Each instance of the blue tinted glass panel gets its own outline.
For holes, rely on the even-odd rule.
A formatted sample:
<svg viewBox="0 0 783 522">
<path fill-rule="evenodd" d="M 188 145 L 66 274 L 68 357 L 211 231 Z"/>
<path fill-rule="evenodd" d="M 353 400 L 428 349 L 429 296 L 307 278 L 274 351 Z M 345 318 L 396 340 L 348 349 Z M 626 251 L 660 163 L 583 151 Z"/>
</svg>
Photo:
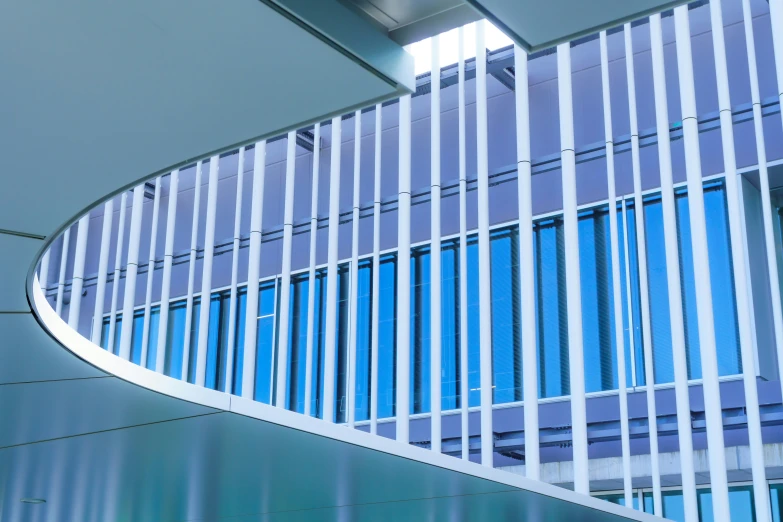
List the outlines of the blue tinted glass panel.
<svg viewBox="0 0 783 522">
<path fill-rule="evenodd" d="M 130 361 L 137 365 L 141 364 L 144 321 L 144 309 L 134 311 L 131 338 L 131 346 Z"/>
<path fill-rule="evenodd" d="M 242 382 L 242 376 L 244 360 L 245 330 L 246 299 L 248 290 L 244 287 L 238 290 L 236 307 L 237 306 L 235 322 L 235 336 L 232 379 L 232 386 L 229 392 L 237 395 L 241 394 Z"/>
<path fill-rule="evenodd" d="M 467 281 L 468 297 L 467 301 L 468 309 L 468 366 L 467 370 L 468 386 L 468 406 L 480 406 L 480 334 L 479 293 L 478 254 L 478 248 L 477 235 L 467 237 Z"/>
<path fill-rule="evenodd" d="M 155 370 L 155 366 L 157 358 L 160 312 L 160 305 L 151 306 L 148 345 L 147 358 L 145 367 L 151 369 Z"/>
<path fill-rule="evenodd" d="M 605 391 L 617 388 L 616 346 L 614 312 L 610 232 L 608 210 L 603 207 L 580 213 L 578 225 L 581 292 L 585 385 L 586 392 Z"/>
<path fill-rule="evenodd" d="M 188 382 L 195 384 L 197 355 L 197 350 L 200 321 L 199 321 L 201 302 L 201 297 L 195 297 L 193 301 L 191 328 L 189 347 Z"/>
<path fill-rule="evenodd" d="M 323 393 L 325 334 L 326 295 L 327 285 L 326 270 L 320 270 L 316 273 L 314 307 L 314 332 L 312 366 L 312 387 L 311 406 L 310 410 L 312 415 L 321 418 L 323 417 Z"/>
<path fill-rule="evenodd" d="M 534 267 L 536 278 L 536 309 L 539 376 L 539 394 L 540 398 L 569 395 L 568 331 L 567 324 L 565 267 L 562 220 L 558 218 L 537 222 L 534 226 Z"/>
<path fill-rule="evenodd" d="M 108 339 L 110 324 L 110 317 L 109 316 L 103 318 L 101 329 L 100 345 L 104 350 L 108 349 Z"/>
<path fill-rule="evenodd" d="M 368 420 L 370 416 L 371 338 L 371 317 L 372 297 L 371 293 L 372 283 L 372 265 L 370 260 L 359 261 L 357 288 L 357 314 L 356 347 L 355 417 L 356 421 Z"/>
<path fill-rule="evenodd" d="M 309 295 L 309 275 L 295 277 L 292 281 L 289 317 L 290 317 L 288 337 L 289 354 L 288 361 L 288 388 L 286 402 L 288 409 L 303 413 L 305 404 L 305 388 L 307 333 L 307 310 Z"/>
<path fill-rule="evenodd" d="M 182 379 L 184 336 L 185 328 L 186 306 L 185 300 L 171 303 L 169 311 L 166 349 L 165 366 L 165 375 L 179 379 Z"/>
<path fill-rule="evenodd" d="M 770 496 L 772 516 L 773 522 L 783 522 L 783 484 L 779 483 L 777 484 L 770 484 Z"/>
<path fill-rule="evenodd" d="M 271 404 L 274 340 L 276 321 L 275 316 L 276 288 L 276 281 L 260 283 L 259 290 L 259 314 L 257 320 L 257 334 L 255 378 L 254 399 L 267 404 Z"/>
<path fill-rule="evenodd" d="M 430 281 L 431 269 L 429 248 L 421 248 L 412 250 L 410 264 L 411 287 L 410 294 L 410 369 L 411 373 L 410 386 L 410 395 L 411 399 L 410 414 L 430 412 L 430 369 L 431 365 L 430 352 L 431 347 L 430 338 L 431 323 L 430 308 L 431 301 L 430 288 Z"/>
<path fill-rule="evenodd" d="M 210 303 L 209 327 L 208 336 L 205 386 L 211 389 L 225 391 L 225 373 L 227 352 L 230 291 L 213 294 Z"/>
<path fill-rule="evenodd" d="M 348 343 L 350 335 L 350 311 L 350 275 L 348 263 L 338 266 L 338 293 L 337 316 L 336 347 L 335 376 L 335 402 L 334 407 L 336 423 L 346 422 L 347 387 L 348 355 Z"/>
<path fill-rule="evenodd" d="M 521 333 L 518 227 L 492 231 L 490 239 L 491 273 L 492 346 L 493 388 L 493 404 L 513 402 L 522 400 Z"/>
<path fill-rule="evenodd" d="M 674 382 L 674 374 L 672 344 L 669 309 L 669 302 L 662 206 L 660 195 L 646 199 L 644 207 L 645 227 L 647 255 L 651 332 L 653 352 L 655 384 Z"/>
<path fill-rule="evenodd" d="M 728 520 L 735 521 L 750 522 L 755 520 L 753 489 L 749 484 L 748 486 L 737 486 L 729 488 L 729 515 Z M 715 518 L 713 510 L 711 489 L 706 488 L 697 490 L 697 494 L 699 515 L 700 522 L 714 522 Z"/>
<path fill-rule="evenodd" d="M 378 368 L 378 418 L 386 418 L 395 416 L 396 380 L 396 255 L 390 254 L 381 258 L 379 280 L 379 295 Z"/>
<path fill-rule="evenodd" d="M 441 295 L 442 339 L 441 343 L 442 363 L 442 411 L 460 408 L 459 394 L 460 390 L 460 364 L 459 347 L 460 341 L 459 332 L 460 328 L 459 319 L 459 257 L 458 242 L 454 241 L 444 242 L 442 249 L 442 291 Z"/>
</svg>

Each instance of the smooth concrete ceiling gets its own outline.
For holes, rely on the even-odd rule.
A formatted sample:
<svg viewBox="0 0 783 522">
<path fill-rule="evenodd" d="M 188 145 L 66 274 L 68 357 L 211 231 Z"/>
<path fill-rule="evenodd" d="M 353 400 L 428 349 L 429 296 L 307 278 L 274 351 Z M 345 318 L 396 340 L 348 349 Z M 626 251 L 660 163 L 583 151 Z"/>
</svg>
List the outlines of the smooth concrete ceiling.
<svg viewBox="0 0 783 522">
<path fill-rule="evenodd" d="M 296 23 L 260 0 L 135 0 L 131 2 L 96 0 L 62 2 L 55 0 L 9 0 L 0 5 L 0 69 L 3 79 L 0 83 L 0 148 L 3 158 L 3 187 L 0 191 L 0 228 L 46 237 L 85 208 L 73 207 L 76 200 L 88 205 L 141 179 L 211 152 L 220 151 L 357 107 L 398 95 L 413 83 L 413 63 L 408 54 L 357 16 L 342 32 L 345 37 L 355 31 L 385 39 L 387 46 L 367 50 L 365 63 L 338 46 L 334 38 L 322 39 L 308 24 Z M 20 210 L 34 207 L 42 210 L 22 220 Z M 390 83 L 388 76 L 395 73 L 405 77 Z M 29 190 L 46 185 L 51 191 Z"/>
</svg>

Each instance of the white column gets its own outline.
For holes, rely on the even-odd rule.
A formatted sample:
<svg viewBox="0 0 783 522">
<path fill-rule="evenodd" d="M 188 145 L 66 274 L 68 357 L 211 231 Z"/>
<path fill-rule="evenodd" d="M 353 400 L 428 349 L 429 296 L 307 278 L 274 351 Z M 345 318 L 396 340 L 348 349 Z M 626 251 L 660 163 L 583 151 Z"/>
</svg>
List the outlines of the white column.
<svg viewBox="0 0 783 522">
<path fill-rule="evenodd" d="M 239 251 L 241 239 L 241 225 L 243 194 L 245 154 L 245 147 L 241 146 L 238 151 L 237 180 L 236 184 L 235 215 L 233 234 L 231 283 L 230 289 L 226 360 L 225 375 L 224 379 L 226 392 L 233 393 L 234 356 L 236 335 L 237 295 Z"/>
<path fill-rule="evenodd" d="M 397 372 L 396 393 L 396 440 L 409 443 L 410 381 L 410 244 L 411 184 L 411 95 L 405 95 L 399 99 L 399 163 L 398 200 L 398 248 L 397 271 L 397 335 L 396 368 Z"/>
<path fill-rule="evenodd" d="M 205 228 L 205 238 L 202 271 L 201 304 L 199 319 L 199 333 L 197 341 L 196 366 L 196 374 L 195 383 L 201 386 L 205 386 L 210 316 L 215 234 L 216 211 L 219 171 L 219 155 L 210 157 L 209 168 L 208 189 Z"/>
<path fill-rule="evenodd" d="M 164 259 L 162 275 L 160 310 L 155 369 L 159 373 L 164 373 L 167 338 L 171 276 L 173 259 L 173 249 L 175 234 L 179 170 L 173 170 L 170 176 L 165 242 L 164 247 Z"/>
<path fill-rule="evenodd" d="M 120 204 L 118 230 L 116 247 L 110 310 L 110 320 L 108 332 L 107 349 L 110 353 L 114 353 L 115 348 L 114 344 L 117 314 L 117 309 L 122 262 L 122 257 L 124 245 L 125 225 L 127 210 L 127 191 L 122 193 Z"/>
<path fill-rule="evenodd" d="M 69 247 L 71 226 L 65 230 L 61 244 L 61 256 L 58 277 L 58 285 L 55 310 L 58 316 L 61 316 L 62 312 L 64 296 L 65 277 Z"/>
<path fill-rule="evenodd" d="M 331 422 L 335 422 L 335 376 L 336 354 L 336 328 L 338 289 L 338 244 L 340 185 L 341 137 L 341 116 L 332 118 L 332 137 L 331 148 L 328 241 L 327 280 L 325 326 L 325 349 L 323 405 L 323 419 Z"/>
<path fill-rule="evenodd" d="M 148 358 L 148 352 L 152 295 L 155 265 L 155 255 L 157 240 L 160 199 L 160 189 L 161 177 L 155 179 L 152 220 L 150 231 L 149 256 L 148 261 L 143 328 L 142 333 L 142 339 L 141 366 L 148 367 L 147 356 Z"/>
<path fill-rule="evenodd" d="M 742 215 L 736 160 L 723 23 L 721 2 L 711 2 L 710 6 L 713 47 L 715 59 L 727 202 L 731 243 L 732 262 L 735 275 L 734 284 L 737 308 L 739 336 L 743 370 L 743 379 L 753 483 L 756 520 L 767 522 L 771 520 L 769 501 L 769 494 L 765 473 L 758 395 L 754 360 L 749 291 L 746 277 L 747 265 L 744 253 Z M 753 34 L 746 34 L 746 40 L 753 46 Z M 743 0 L 743 11 L 748 1 Z"/>
<path fill-rule="evenodd" d="M 651 460 L 651 475 L 653 490 L 654 515 L 662 516 L 662 503 L 660 469 L 658 445 L 656 404 L 654 385 L 654 366 L 652 348 L 646 245 L 646 238 L 641 176 L 639 142 L 636 102 L 634 58 L 631 26 L 628 22 L 624 27 L 626 69 L 629 98 L 629 112 L 632 149 L 632 168 L 634 184 L 634 201 L 639 272 L 639 284 L 642 326 L 643 356 L 644 356 L 648 428 Z M 627 249 L 626 261 L 629 253 Z"/>
<path fill-rule="evenodd" d="M 572 436 L 574 469 L 574 488 L 578 493 L 589 494 L 589 488 L 584 367 L 580 273 L 579 258 L 578 223 L 573 121 L 571 76 L 570 43 L 558 45 L 557 49 L 562 177 L 564 231 L 569 353 Z"/>
<path fill-rule="evenodd" d="M 468 374 L 468 332 L 467 325 L 468 319 L 467 310 L 468 306 L 467 289 L 467 187 L 466 160 L 465 69 L 464 50 L 465 44 L 464 27 L 459 27 L 458 32 L 458 156 L 459 178 L 459 289 L 460 315 L 459 319 L 460 331 L 460 395 L 461 417 L 461 458 L 469 461 L 469 397 Z"/>
<path fill-rule="evenodd" d="M 77 237 L 75 253 L 71 295 L 68 323 L 71 328 L 78 331 L 82 295 L 86 253 L 89 228 L 90 217 L 89 212 L 79 220 L 77 230 Z"/>
<path fill-rule="evenodd" d="M 113 198 L 105 202 L 103 211 L 101 241 L 97 279 L 95 303 L 93 315 L 92 333 L 90 338 L 93 343 L 97 345 L 101 345 L 101 340 L 106 282 L 107 278 L 109 253 L 111 244 L 111 233 L 114 209 L 114 202 Z"/>
<path fill-rule="evenodd" d="M 246 300 L 245 336 L 244 343 L 241 397 L 253 399 L 255 388 L 255 366 L 256 360 L 259 295 L 260 264 L 265 173 L 266 141 L 256 143 L 254 151 L 254 162 L 249 245 L 248 278 Z"/>
<path fill-rule="evenodd" d="M 680 274 L 677 223 L 672 174 L 668 112 L 660 13 L 650 17 L 651 48 L 652 59 L 661 190 L 670 318 L 675 380 L 675 389 L 685 521 L 690 522 L 698 521 L 693 455 L 691 417 L 689 402 L 688 383 Z M 652 381 L 646 384 L 652 387 Z"/>
<path fill-rule="evenodd" d="M 288 377 L 289 339 L 291 270 L 294 200 L 296 148 L 296 131 L 289 131 L 287 139 L 286 173 L 285 182 L 282 263 L 281 292 L 279 312 L 279 325 L 275 406 L 282 408 L 287 408 L 286 400 L 287 382 Z"/>
<path fill-rule="evenodd" d="M 350 328 L 348 350 L 347 406 L 347 423 L 349 427 L 354 427 L 355 419 L 356 369 L 358 305 L 358 267 L 359 235 L 360 187 L 361 174 L 360 170 L 361 150 L 361 110 L 356 110 L 354 117 L 354 165 L 352 227 L 352 256 L 350 268 L 350 297 L 349 304 L 350 308 L 349 319 Z"/>
<path fill-rule="evenodd" d="M 370 428 L 372 434 L 377 434 L 378 398 L 378 362 L 379 336 L 378 332 L 379 324 L 380 262 L 380 225 L 381 203 L 381 155 L 382 133 L 382 105 L 378 103 L 375 107 L 374 161 L 374 185 L 373 236 L 372 294 L 371 327 L 371 353 Z"/>
<path fill-rule="evenodd" d="M 192 323 L 193 316 L 195 267 L 197 256 L 198 246 L 197 242 L 198 236 L 198 229 L 202 171 L 202 162 L 200 159 L 196 165 L 194 199 L 192 216 L 191 239 L 189 258 L 189 267 L 186 306 L 186 313 L 184 329 L 182 372 L 181 379 L 188 381 Z M 209 306 L 208 295 L 205 303 L 204 296 L 201 297 L 201 306 Z"/>
<path fill-rule="evenodd" d="M 305 394 L 304 415 L 311 416 L 312 378 L 312 370 L 314 335 L 314 319 L 316 275 L 316 252 L 317 238 L 318 204 L 319 172 L 321 140 L 320 133 L 320 123 L 316 123 L 314 127 L 314 136 L 311 201 L 311 216 L 309 258 L 308 291 L 306 347 Z"/>
<path fill-rule="evenodd" d="M 481 327 L 479 332 L 480 350 L 480 378 L 481 460 L 483 465 L 493 467 L 494 440 L 492 426 L 493 383 L 492 366 L 492 328 L 489 220 L 488 148 L 487 125 L 486 67 L 485 24 L 483 20 L 475 22 L 476 40 L 476 113 L 477 147 L 478 244 L 479 300 L 479 314 Z"/>
<path fill-rule="evenodd" d="M 135 300 L 141 226 L 143 212 L 144 184 L 134 187 L 131 220 L 129 234 L 128 256 L 126 266 L 126 279 L 123 303 L 123 320 L 120 335 L 120 346 L 119 357 L 130 361 L 131 353 L 131 346 L 134 318 L 134 308 Z"/>
<path fill-rule="evenodd" d="M 700 158 L 699 135 L 692 61 L 688 7 L 684 5 L 674 8 L 675 30 L 687 182 L 692 249 L 694 266 L 699 268 L 694 273 L 699 340 L 701 358 L 703 389 L 713 508 L 716 520 L 729 520 L 729 507 L 723 429 L 712 298 L 701 163 Z"/>
<path fill-rule="evenodd" d="M 613 134 L 606 31 L 603 31 L 599 34 L 600 42 L 604 126 L 605 132 L 607 173 L 612 271 L 613 308 L 615 328 L 616 359 L 617 363 L 621 436 L 621 445 L 625 506 L 633 507 L 632 493 L 629 429 L 625 361 L 622 307 L 619 250 L 620 251 L 617 217 L 617 203 L 615 179 Z"/>
<path fill-rule="evenodd" d="M 430 280 L 430 316 L 431 361 L 430 370 L 431 392 L 431 449 L 440 453 L 442 440 L 441 415 L 442 384 L 441 375 L 442 364 L 441 359 L 442 330 L 441 317 L 441 174 L 440 157 L 441 153 L 440 132 L 441 128 L 440 107 L 440 53 L 439 36 L 431 37 L 431 205 L 431 242 L 430 265 L 431 269 Z"/>
<path fill-rule="evenodd" d="M 528 79 L 528 54 L 516 44 L 514 48 L 518 179 L 520 291 L 524 415 L 525 467 L 527 477 L 539 481 L 540 473 L 538 386 L 536 323 L 535 282 L 533 247 L 532 181 L 530 139 Z"/>
</svg>

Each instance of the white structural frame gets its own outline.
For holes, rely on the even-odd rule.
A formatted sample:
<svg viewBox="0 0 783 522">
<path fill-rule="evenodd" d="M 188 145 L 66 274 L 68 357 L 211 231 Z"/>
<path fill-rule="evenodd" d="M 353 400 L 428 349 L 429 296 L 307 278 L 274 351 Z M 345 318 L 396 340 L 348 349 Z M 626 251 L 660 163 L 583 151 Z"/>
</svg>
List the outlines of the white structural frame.
<svg viewBox="0 0 783 522">
<path fill-rule="evenodd" d="M 347 368 L 347 382 L 346 421 L 348 426 L 353 428 L 355 423 L 356 399 L 356 370 L 357 348 L 358 314 L 359 226 L 360 209 L 361 155 L 361 132 L 362 114 L 360 109 L 354 112 L 354 146 L 353 179 L 352 219 L 349 308 L 349 330 Z"/>
<path fill-rule="evenodd" d="M 575 159 L 571 75 L 570 43 L 557 45 L 558 78 L 563 206 L 563 224 L 565 248 L 565 259 L 568 326 L 569 375 L 570 385 L 572 437 L 575 491 L 589 495 L 588 453 L 582 321 L 581 289 L 579 257 L 578 219 L 576 184 L 576 164 Z"/>
<path fill-rule="evenodd" d="M 340 169 L 342 140 L 341 135 L 341 117 L 332 117 L 331 132 L 330 183 L 328 233 L 326 309 L 325 318 L 325 329 L 323 410 L 323 419 L 329 422 L 335 422 L 335 376 L 337 301 L 338 295 L 338 256 L 339 218 L 340 180 L 341 173 Z"/>
<path fill-rule="evenodd" d="M 291 282 L 291 267 L 293 232 L 294 197 L 296 164 L 296 131 L 290 131 L 287 136 L 286 167 L 284 199 L 284 212 L 282 258 L 279 315 L 279 329 L 277 357 L 277 367 L 276 390 L 274 396 L 274 404 L 281 408 L 287 408 L 286 400 L 288 383 L 289 339 L 288 335 L 290 318 Z"/>
<path fill-rule="evenodd" d="M 698 522 L 698 512 L 695 483 L 691 418 L 682 302 L 676 209 L 672 173 L 667 96 L 666 89 L 661 20 L 660 13 L 650 16 L 650 32 L 658 148 L 666 264 L 675 386 L 676 402 L 684 510 L 686 522 Z"/>
<path fill-rule="evenodd" d="M 481 20 L 475 23 L 476 61 L 476 73 L 475 86 L 476 90 L 477 168 L 478 232 L 479 314 L 481 327 L 479 332 L 480 374 L 481 463 L 486 466 L 493 467 L 494 439 L 492 428 L 492 404 L 493 400 L 492 373 L 492 321 L 491 298 L 491 276 L 489 214 L 488 132 L 487 125 L 486 60 L 485 33 L 485 22 Z"/>
<path fill-rule="evenodd" d="M 374 162 L 373 231 L 372 276 L 371 332 L 370 407 L 370 430 L 371 434 L 377 434 L 378 410 L 378 392 L 379 332 L 380 270 L 380 225 L 381 203 L 381 165 L 382 143 L 382 104 L 376 104 L 375 109 Z"/>
<path fill-rule="evenodd" d="M 107 335 L 107 344 L 106 348 L 110 353 L 114 353 L 114 346 L 117 311 L 117 305 L 121 272 L 121 265 L 124 242 L 126 213 L 127 207 L 127 192 L 123 192 L 120 201 L 119 217 L 117 238 L 112 286 L 109 327 Z"/>
<path fill-rule="evenodd" d="M 469 389 L 467 376 L 468 372 L 468 331 L 467 327 L 468 317 L 467 310 L 468 304 L 467 287 L 467 193 L 466 152 L 466 121 L 465 80 L 466 82 L 464 53 L 465 41 L 465 27 L 459 27 L 458 32 L 458 155 L 459 177 L 459 287 L 460 315 L 459 319 L 460 329 L 460 395 L 461 417 L 461 458 L 469 461 L 470 450 L 469 445 Z"/>
<path fill-rule="evenodd" d="M 79 221 L 77 229 L 77 236 L 74 260 L 74 265 L 72 279 L 71 298 L 69 308 L 68 325 L 78 332 L 84 277 L 85 261 L 89 228 L 90 215 L 88 211 Z"/>
<path fill-rule="evenodd" d="M 148 367 L 148 348 L 149 342 L 151 309 L 153 285 L 155 265 L 155 256 L 157 244 L 159 214 L 161 183 L 161 177 L 155 179 L 154 189 L 152 219 L 151 223 L 146 286 L 144 312 L 144 321 L 142 331 L 141 364 L 144 368 Z"/>
<path fill-rule="evenodd" d="M 242 398 L 253 399 L 255 390 L 255 373 L 257 330 L 259 306 L 259 295 L 260 263 L 262 236 L 264 187 L 265 181 L 266 141 L 261 141 L 255 144 L 254 156 L 253 180 L 249 242 L 248 281 L 246 299 L 245 342 L 243 353 L 243 369 L 241 393 Z"/>
<path fill-rule="evenodd" d="M 139 251 L 144 197 L 144 184 L 133 188 L 133 196 L 129 234 L 128 255 L 126 265 L 126 279 L 123 300 L 123 320 L 120 335 L 120 343 L 119 356 L 127 361 L 131 359 L 131 346 L 134 321 L 134 309 L 136 293 L 136 284 L 138 272 Z"/>
<path fill-rule="evenodd" d="M 540 480 L 540 460 L 537 355 L 535 285 L 535 270 L 533 246 L 532 173 L 530 137 L 528 70 L 528 55 L 519 45 L 514 45 L 515 69 L 516 137 L 518 175 L 519 253 L 520 275 L 520 301 L 522 332 L 522 359 L 524 414 L 525 472 L 527 477 L 536 480 Z"/>
<path fill-rule="evenodd" d="M 198 248 L 198 232 L 200 199 L 203 162 L 199 160 L 196 165 L 194 195 L 194 203 L 192 215 L 191 240 L 190 245 L 188 279 L 186 302 L 186 314 L 185 318 L 182 363 L 182 380 L 188 381 L 190 357 L 190 353 L 194 300 L 195 267 L 196 263 Z M 208 299 L 207 302 L 201 302 L 200 306 L 209 306 Z"/>
<path fill-rule="evenodd" d="M 71 227 L 70 227 L 65 230 L 62 238 L 61 245 L 60 266 L 59 264 L 58 281 L 57 294 L 55 308 L 57 315 L 62 316 L 62 311 L 64 303 L 65 274 L 67 269 L 67 265 L 69 248 Z"/>
<path fill-rule="evenodd" d="M 752 320 L 748 280 L 745 276 L 748 268 L 744 252 L 741 195 L 737 170 L 724 32 L 721 2 L 710 2 L 711 25 L 717 84 L 727 204 L 729 220 L 732 264 L 739 277 L 734 277 L 734 286 L 737 303 L 737 314 L 746 411 L 756 520 L 767 522 L 771 520 L 769 493 L 765 474 L 764 459 L 753 341 Z M 746 34 L 746 41 L 753 45 L 753 35 Z M 746 7 L 748 0 L 743 0 L 743 15 Z"/>
<path fill-rule="evenodd" d="M 202 265 L 201 304 L 199 318 L 199 331 L 197 343 L 195 383 L 201 386 L 205 386 L 211 302 L 215 235 L 215 229 L 219 172 L 219 156 L 215 155 L 210 158 L 206 209 L 204 251 Z"/>
<path fill-rule="evenodd" d="M 232 250 L 232 261 L 229 306 L 229 313 L 227 337 L 227 347 L 224 382 L 225 390 L 229 393 L 233 393 L 234 351 L 236 340 L 236 318 L 237 312 L 239 251 L 241 239 L 241 225 L 244 179 L 245 153 L 245 147 L 243 146 L 238 150 L 236 192 Z"/>
<path fill-rule="evenodd" d="M 440 39 L 438 35 L 431 37 L 431 88 L 430 101 L 431 123 L 430 127 L 431 141 L 430 161 L 431 171 L 430 179 L 431 187 L 431 224 L 430 273 L 430 350 L 431 360 L 430 364 L 431 402 L 430 406 L 431 416 L 431 449 L 436 452 L 441 452 L 442 440 L 442 421 L 441 417 L 442 401 L 442 353 L 441 292 L 442 287 L 441 272 L 442 255 L 441 250 L 441 131 L 440 60 Z"/>
<path fill-rule="evenodd" d="M 623 489 L 626 506 L 632 506 L 633 502 L 629 423 L 628 419 L 627 386 L 625 363 L 619 251 L 619 238 L 617 214 L 616 193 L 613 133 L 607 43 L 607 35 L 605 31 L 600 31 L 599 38 L 602 86 L 603 113 L 606 147 L 607 183 L 608 190 L 611 255 L 612 275 L 613 307 L 618 380 L 622 462 L 623 472 Z"/>
<path fill-rule="evenodd" d="M 156 360 L 154 370 L 159 373 L 165 373 L 165 366 L 168 323 L 170 304 L 171 279 L 176 222 L 176 213 L 178 197 L 179 170 L 177 169 L 170 173 L 166 228 L 161 289 L 161 295 Z"/>
<path fill-rule="evenodd" d="M 318 224 L 318 204 L 321 140 L 321 130 L 320 123 L 316 123 L 313 130 L 314 138 L 312 177 L 309 258 L 308 291 L 306 344 L 305 395 L 304 415 L 311 416 L 312 378 L 312 370 L 314 339 L 314 319 L 315 297 L 316 269 L 317 232 Z"/>
<path fill-rule="evenodd" d="M 398 233 L 397 292 L 396 368 L 397 372 L 395 413 L 396 421 L 396 440 L 405 443 L 409 443 L 410 385 L 410 251 L 411 244 L 410 231 L 411 197 L 411 95 L 407 94 L 399 98 L 399 163 L 398 200 Z"/>
<path fill-rule="evenodd" d="M 710 269 L 699 140 L 698 120 L 692 58 L 688 8 L 685 4 L 674 9 L 674 20 L 684 145 L 692 251 L 694 267 L 699 267 L 694 273 L 699 342 L 701 358 L 703 396 L 704 400 L 713 508 L 716 520 L 727 520 L 730 514 L 720 393 L 710 275 Z"/>
<path fill-rule="evenodd" d="M 101 345 L 101 339 L 105 298 L 105 293 L 108 268 L 108 264 L 111 242 L 111 233 L 114 209 L 114 199 L 110 198 L 104 205 L 103 209 L 101 238 L 96 289 L 95 305 L 93 315 L 92 330 L 90 338 L 93 343 L 97 345 Z M 43 259 L 46 261 L 46 269 L 48 273 L 48 249 Z M 42 277 L 42 282 L 41 286 L 45 291 L 46 279 Z M 43 275 L 45 266 L 42 260 L 41 270 Z"/>
<path fill-rule="evenodd" d="M 655 515 L 662 516 L 662 501 L 660 467 L 658 444 L 657 421 L 651 329 L 651 318 L 649 302 L 649 289 L 643 192 L 641 179 L 640 150 L 636 98 L 634 56 L 632 38 L 632 28 L 630 23 L 625 23 L 624 29 L 626 72 L 628 90 L 631 143 L 635 217 L 639 272 L 639 287 L 641 307 L 643 360 L 645 368 L 645 387 L 651 463 L 651 480 L 653 488 L 653 506 Z M 628 234 L 623 238 L 628 243 Z"/>
</svg>

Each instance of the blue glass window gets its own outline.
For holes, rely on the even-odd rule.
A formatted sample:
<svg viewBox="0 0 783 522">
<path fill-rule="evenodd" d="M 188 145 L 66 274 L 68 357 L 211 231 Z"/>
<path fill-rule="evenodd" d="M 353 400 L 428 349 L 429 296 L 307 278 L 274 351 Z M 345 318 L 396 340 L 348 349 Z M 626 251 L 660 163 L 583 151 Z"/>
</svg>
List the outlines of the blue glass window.
<svg viewBox="0 0 783 522">
<path fill-rule="evenodd" d="M 327 281 L 326 269 L 317 270 L 315 283 L 314 312 L 314 332 L 312 366 L 312 378 L 311 415 L 321 418 L 323 417 L 323 386 L 324 372 L 325 326 L 326 300 Z"/>
<path fill-rule="evenodd" d="M 337 423 L 346 422 L 347 384 L 348 360 L 348 350 L 350 315 L 350 282 L 349 263 L 338 266 L 338 291 L 336 345 L 335 378 L 335 401 L 334 410 Z"/>
<path fill-rule="evenodd" d="M 457 240 L 443 242 L 441 259 L 442 265 L 442 290 L 441 294 L 442 304 L 442 339 L 441 343 L 442 363 L 442 411 L 460 408 L 460 323 L 459 256 L 459 244 Z"/>
<path fill-rule="evenodd" d="M 275 312 L 277 300 L 277 280 L 264 282 L 259 285 L 259 304 L 257 320 L 256 366 L 255 373 L 254 400 L 271 405 L 273 377 L 273 360 L 275 341 L 275 333 L 276 321 Z"/>
<path fill-rule="evenodd" d="M 578 224 L 581 291 L 585 385 L 586 392 L 603 391 L 617 389 L 616 344 L 610 231 L 608 209 L 604 207 L 580 212 Z"/>
<path fill-rule="evenodd" d="M 122 314 L 118 313 L 116 316 L 114 336 L 113 349 L 112 353 L 116 353 L 119 347 L 122 322 Z M 108 316 L 103 319 L 101 335 L 101 342 L 100 346 L 106 350 L 108 348 L 108 344 L 110 325 L 110 317 Z"/>
<path fill-rule="evenodd" d="M 158 305 L 151 307 L 147 357 L 146 364 L 146 368 L 153 369 L 154 371 L 157 358 L 160 312 L 160 305 Z"/>
<path fill-rule="evenodd" d="M 289 348 L 288 367 L 288 388 L 286 402 L 288 409 L 302 413 L 304 412 L 305 398 L 306 353 L 307 345 L 307 310 L 309 294 L 309 275 L 293 277 L 291 285 L 291 297 L 290 301 L 288 343 Z"/>
<path fill-rule="evenodd" d="M 396 254 L 390 254 L 380 257 L 379 307 L 378 356 L 378 418 L 386 418 L 395 416 L 396 382 Z"/>
<path fill-rule="evenodd" d="M 568 326 L 567 322 L 566 289 L 563 224 L 561 218 L 538 221 L 534 225 L 534 267 L 536 278 L 536 310 L 539 375 L 539 396 L 543 398 L 569 395 Z"/>
<path fill-rule="evenodd" d="M 235 340 L 233 363 L 232 387 L 226 391 L 237 395 L 241 394 L 244 357 L 245 333 L 245 319 L 246 309 L 247 287 L 241 287 L 237 293 L 237 302 Z"/>
<path fill-rule="evenodd" d="M 490 236 L 491 274 L 492 344 L 493 392 L 493 403 L 498 404 L 523 400 L 522 387 L 521 331 L 518 226 L 509 228 L 492 231 Z"/>
<path fill-rule="evenodd" d="M 357 315 L 356 348 L 355 419 L 359 421 L 370 419 L 371 363 L 371 347 L 372 269 L 371 260 L 364 260 L 359 262 L 357 280 Z"/>
<path fill-rule="evenodd" d="M 430 341 L 431 324 L 430 305 L 431 301 L 430 286 L 431 267 L 429 247 L 414 249 L 411 254 L 410 265 L 411 288 L 410 293 L 410 366 L 411 370 L 410 389 L 411 404 L 410 414 L 430 412 L 431 380 L 430 376 L 431 358 L 431 346 Z"/>
</svg>

